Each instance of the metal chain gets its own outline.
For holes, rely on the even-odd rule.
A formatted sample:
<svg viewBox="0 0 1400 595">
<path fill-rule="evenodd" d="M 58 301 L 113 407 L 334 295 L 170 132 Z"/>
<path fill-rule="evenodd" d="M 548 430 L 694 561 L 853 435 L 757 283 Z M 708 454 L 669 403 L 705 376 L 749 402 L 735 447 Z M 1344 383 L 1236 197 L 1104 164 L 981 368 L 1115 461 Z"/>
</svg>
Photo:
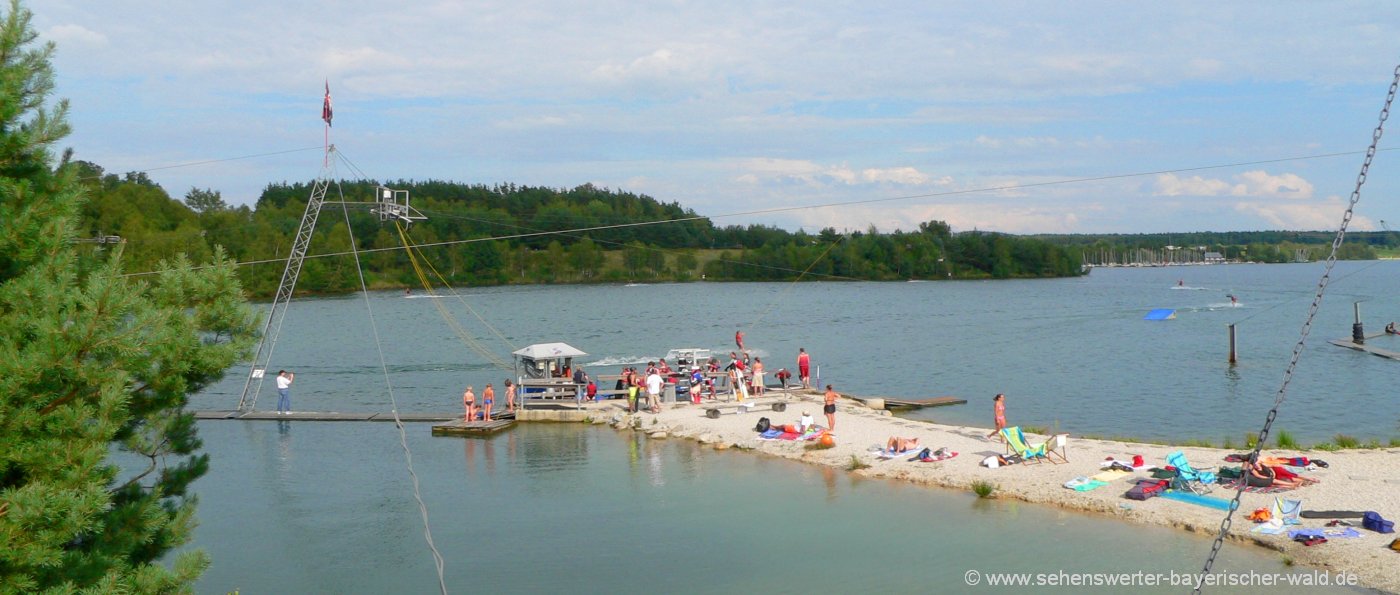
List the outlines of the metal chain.
<svg viewBox="0 0 1400 595">
<path fill-rule="evenodd" d="M 1274 403 L 1268 414 L 1248 459 L 1251 464 L 1257 461 L 1281 406 L 1310 332 L 1314 318 L 1319 309 L 1336 261 L 1338 251 L 1344 239 L 1356 205 L 1359 201 L 1361 189 L 1365 182 L 1380 140 L 1400 83 L 1400 65 L 1397 65 L 1376 127 L 1373 132 L 1372 142 L 1368 148 L 1347 207 L 1333 242 L 1321 277 L 1298 340 L 1294 347 Z M 1216 558 L 1231 527 L 1233 514 L 1239 508 L 1246 481 L 1241 481 L 1227 511 L 1193 591 L 1197 594 L 1201 593 L 1205 578 L 1211 571 Z"/>
</svg>

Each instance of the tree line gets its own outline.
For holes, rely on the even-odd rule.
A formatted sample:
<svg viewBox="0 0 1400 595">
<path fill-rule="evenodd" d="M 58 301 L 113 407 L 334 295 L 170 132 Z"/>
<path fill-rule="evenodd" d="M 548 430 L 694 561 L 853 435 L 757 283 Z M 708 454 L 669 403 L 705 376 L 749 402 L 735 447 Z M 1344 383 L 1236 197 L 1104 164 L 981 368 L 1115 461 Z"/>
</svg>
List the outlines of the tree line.
<svg viewBox="0 0 1400 595">
<path fill-rule="evenodd" d="M 413 206 L 428 217 L 407 227 L 407 237 L 449 284 L 573 283 L 645 281 L 781 281 L 801 278 L 878 280 L 1058 277 L 1082 274 L 1080 250 L 1033 238 L 977 231 L 954 233 L 946 223 L 931 220 L 910 231 L 883 232 L 873 227 L 844 233 L 828 227 L 814 234 L 757 224 L 718 226 L 691 210 L 644 195 L 583 185 L 568 190 L 505 184 L 491 186 L 439 181 L 397 180 L 383 185 L 409 192 Z M 239 268 L 239 280 L 252 296 L 275 293 L 283 265 L 312 189 L 312 183 L 269 184 L 253 206 L 228 206 L 217 190 L 192 188 L 178 201 L 142 173 L 113 174 L 90 162 L 74 163 L 90 197 L 82 210 L 85 233 L 123 237 L 128 270 L 152 270 L 158 262 L 183 252 L 194 260 L 206 259 L 220 246 L 236 261 L 255 264 Z M 360 251 L 367 280 L 372 287 L 412 286 L 418 282 L 397 230 L 362 207 L 350 210 L 348 227 L 336 204 L 325 205 L 307 255 L 339 254 L 305 261 L 298 287 L 310 292 L 345 292 L 359 287 L 351 249 Z M 340 181 L 327 201 L 368 202 L 379 184 L 371 181 Z M 90 258 L 101 259 L 103 244 L 89 246 Z"/>
</svg>

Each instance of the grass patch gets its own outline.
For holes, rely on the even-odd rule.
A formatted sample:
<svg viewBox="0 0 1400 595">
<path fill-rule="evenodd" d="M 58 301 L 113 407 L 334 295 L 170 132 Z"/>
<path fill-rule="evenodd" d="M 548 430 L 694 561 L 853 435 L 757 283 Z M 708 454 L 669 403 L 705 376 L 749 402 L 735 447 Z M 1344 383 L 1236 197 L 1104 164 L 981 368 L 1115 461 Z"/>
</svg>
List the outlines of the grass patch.
<svg viewBox="0 0 1400 595">
<path fill-rule="evenodd" d="M 1337 446 L 1339 448 L 1343 449 L 1358 448 L 1360 444 L 1359 440 L 1354 437 L 1342 434 L 1338 434 L 1334 436 L 1333 441 Z"/>
<path fill-rule="evenodd" d="M 1276 435 L 1276 441 L 1279 448 L 1286 450 L 1293 450 L 1297 449 L 1299 445 L 1291 434 L 1285 430 L 1279 429 Z"/>
<path fill-rule="evenodd" d="M 1182 446 L 1212 448 L 1213 446 L 1209 440 L 1201 439 L 1189 439 L 1179 444 Z"/>
<path fill-rule="evenodd" d="M 1281 561 L 1283 565 L 1291 567 L 1295 565 L 1295 560 L 1290 556 L 1281 556 Z"/>
<path fill-rule="evenodd" d="M 1324 442 L 1313 446 L 1313 450 L 1319 450 L 1329 452 L 1335 452 L 1341 449 L 1338 446 L 1332 443 L 1328 442 Z"/>
<path fill-rule="evenodd" d="M 1391 438 L 1388 443 L 1390 447 L 1400 447 L 1400 438 Z"/>
<path fill-rule="evenodd" d="M 1374 438 L 1366 443 L 1365 448 L 1372 449 L 1379 449 L 1383 447 L 1379 439 Z"/>
<path fill-rule="evenodd" d="M 979 498 L 986 499 L 991 498 L 994 492 L 997 490 L 998 486 L 990 482 L 981 480 L 977 480 L 971 484 L 972 490 Z"/>
<path fill-rule="evenodd" d="M 1227 436 L 1222 443 L 1222 449 L 1229 450 L 1236 450 L 1236 447 L 1231 438 Z"/>
<path fill-rule="evenodd" d="M 871 467 L 870 464 L 862 460 L 856 455 L 851 455 L 851 459 L 847 466 L 847 471 L 856 471 Z"/>
<path fill-rule="evenodd" d="M 1022 428 L 1023 433 L 1046 435 L 1048 434 L 1048 428 L 1045 426 L 1041 426 L 1023 425 Z"/>
<path fill-rule="evenodd" d="M 1249 449 L 1253 449 L 1257 444 L 1258 438 L 1257 434 L 1250 433 L 1246 432 L 1245 435 L 1245 448 Z"/>
</svg>

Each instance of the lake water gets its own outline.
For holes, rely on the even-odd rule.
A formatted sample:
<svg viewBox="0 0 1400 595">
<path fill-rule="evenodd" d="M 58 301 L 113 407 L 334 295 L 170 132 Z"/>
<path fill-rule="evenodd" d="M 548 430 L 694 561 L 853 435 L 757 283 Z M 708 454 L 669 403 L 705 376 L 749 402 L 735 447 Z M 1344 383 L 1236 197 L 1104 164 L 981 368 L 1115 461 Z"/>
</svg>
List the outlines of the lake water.
<svg viewBox="0 0 1400 595">
<path fill-rule="evenodd" d="M 470 289 L 465 302 L 376 292 L 369 298 L 400 411 L 456 411 L 464 384 L 501 383 L 508 375 L 462 344 L 434 307 L 435 300 L 498 357 L 529 343 L 563 341 L 589 352 L 590 371 L 603 374 L 679 347 L 706 347 L 727 354 L 737 328 L 772 369 L 793 364 L 799 345 L 811 351 L 824 381 L 855 394 L 918 397 L 958 394 L 973 404 L 925 411 L 917 415 L 943 422 L 988 424 L 991 394 L 1006 392 L 1010 421 L 1086 433 L 1218 440 L 1256 430 L 1276 392 L 1321 265 L 1254 265 L 1096 271 L 1085 278 L 1035 281 L 891 283 L 715 284 Z M 407 426 L 435 538 L 447 561 L 447 583 L 454 592 L 661 592 L 960 590 L 965 571 L 1195 571 L 1210 545 L 1200 536 L 895 482 L 850 479 L 845 473 L 744 453 L 714 452 L 683 441 L 655 442 L 606 428 L 525 424 L 492 439 L 431 438 L 424 423 Z M 198 589 L 210 593 L 434 592 L 436 581 L 392 424 L 216 421 L 200 423 L 212 470 L 194 486 L 201 499 L 196 543 L 216 559 Z M 1342 263 L 1277 426 L 1308 442 L 1339 434 L 1385 439 L 1399 434 L 1400 405 L 1390 398 L 1400 363 L 1326 345 L 1324 339 L 1349 335 L 1353 301 L 1362 300 L 1372 333 L 1400 314 L 1393 286 L 1400 262 Z M 387 411 L 389 399 L 362 295 L 293 302 L 271 366 L 297 372 L 292 401 L 296 410 Z M 237 368 L 225 381 L 191 400 L 196 410 L 236 407 L 245 369 Z M 1227 568 L 1279 571 L 1278 556 L 1257 549 L 1229 546 Z M 1227 323 L 1239 324 L 1241 364 L 1226 364 Z M 1176 320 L 1142 321 L 1151 308 L 1176 308 Z M 467 303 L 508 339 L 498 340 L 465 308 Z M 267 410 L 276 403 L 268 384 L 257 406 Z"/>
<path fill-rule="evenodd" d="M 464 385 L 497 384 L 510 376 L 463 343 L 434 306 L 436 301 L 487 350 L 508 361 L 511 350 L 533 343 L 563 341 L 591 354 L 583 359 L 594 373 L 616 373 L 624 363 L 644 362 L 677 347 L 708 347 L 721 356 L 731 351 L 736 328 L 770 369 L 794 368 L 798 347 L 806 347 L 826 382 L 847 393 L 918 398 L 953 394 L 970 400 L 968 405 L 925 410 L 910 416 L 943 422 L 991 426 L 991 396 L 1006 393 L 1011 424 L 1055 427 L 1077 434 L 1242 442 L 1245 432 L 1256 432 L 1276 394 L 1321 271 L 1321 264 L 1231 265 L 1134 269 L 1099 269 L 1080 279 L 966 282 L 750 284 L 699 283 L 627 286 L 514 287 L 464 290 L 465 299 L 406 299 L 396 291 L 370 295 L 395 393 L 404 411 L 456 411 Z M 1400 363 L 1326 344 L 1326 339 L 1350 337 L 1354 301 L 1361 301 L 1368 332 L 1380 332 L 1388 320 L 1400 318 L 1400 261 L 1341 262 L 1276 425 L 1307 444 L 1343 433 L 1366 440 L 1400 437 L 1400 401 L 1392 397 L 1400 377 Z M 303 410 L 384 411 L 388 399 L 364 300 L 358 296 L 300 300 L 292 304 L 271 367 L 297 371 L 293 407 Z M 228 409 L 236 406 L 246 367 L 193 401 L 198 409 Z M 1237 323 L 1239 364 L 1229 366 L 1227 324 Z M 1145 321 L 1142 317 L 1152 308 L 1174 308 L 1175 320 Z M 277 399 L 268 382 L 257 406 L 272 409 Z M 1400 352 L 1400 337 L 1385 336 L 1372 342 Z M 468 305 L 508 340 L 500 340 L 467 309 Z M 1229 293 L 1238 296 L 1239 307 L 1230 307 Z"/>
</svg>

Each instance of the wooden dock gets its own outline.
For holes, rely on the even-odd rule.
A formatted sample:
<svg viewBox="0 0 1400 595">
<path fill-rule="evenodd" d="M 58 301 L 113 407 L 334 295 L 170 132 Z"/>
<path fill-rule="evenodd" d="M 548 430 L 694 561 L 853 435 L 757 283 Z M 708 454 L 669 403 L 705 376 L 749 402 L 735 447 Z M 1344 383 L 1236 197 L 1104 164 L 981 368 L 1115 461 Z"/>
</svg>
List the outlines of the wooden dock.
<svg viewBox="0 0 1400 595">
<path fill-rule="evenodd" d="M 1393 351 L 1376 347 L 1368 343 L 1362 344 L 1355 343 L 1349 339 L 1335 339 L 1328 342 L 1334 345 L 1394 360 L 1400 361 L 1400 352 Z M 1368 341 L 1373 337 L 1367 336 Z"/>
<path fill-rule="evenodd" d="M 280 414 L 275 411 L 258 411 L 240 412 L 236 410 L 193 411 L 195 419 L 204 420 L 286 421 L 361 421 L 394 422 L 394 413 L 360 412 L 296 411 Z M 398 417 L 402 422 L 448 422 L 461 420 L 463 413 L 400 413 Z M 504 413 L 496 417 L 513 421 L 514 413 Z"/>
<path fill-rule="evenodd" d="M 966 404 L 967 400 L 952 396 L 942 396 L 933 398 L 917 399 L 906 399 L 886 397 L 882 397 L 886 409 L 915 409 L 927 407 L 931 407 Z M 880 398 L 878 397 L 856 397 L 862 400 L 870 398 Z"/>
<path fill-rule="evenodd" d="M 484 421 L 474 421 L 468 422 L 460 418 L 452 422 L 439 424 L 432 426 L 432 435 L 475 436 L 486 436 L 513 426 L 515 422 L 513 419 L 494 419 L 488 422 Z"/>
</svg>

